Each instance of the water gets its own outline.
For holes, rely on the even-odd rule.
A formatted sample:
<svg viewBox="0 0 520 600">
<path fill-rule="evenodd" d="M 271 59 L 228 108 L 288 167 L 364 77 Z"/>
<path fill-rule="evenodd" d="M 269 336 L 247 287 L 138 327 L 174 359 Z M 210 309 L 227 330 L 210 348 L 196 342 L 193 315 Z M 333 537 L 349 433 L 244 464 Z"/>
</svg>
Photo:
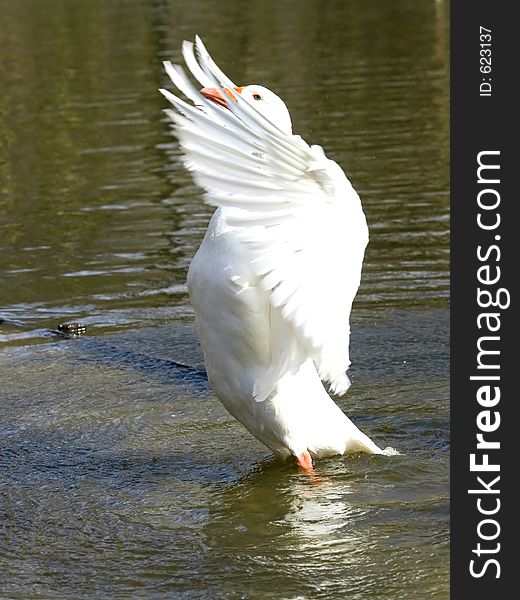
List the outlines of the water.
<svg viewBox="0 0 520 600">
<path fill-rule="evenodd" d="M 449 280 L 448 4 L 442 1 L 300 2 L 75 1 L 26 0 L 0 3 L 0 413 L 0 597 L 8 599 L 131 598 L 429 598 L 448 598 L 449 540 L 448 302 Z M 212 213 L 177 160 L 178 148 L 161 111 L 166 105 L 156 88 L 167 85 L 160 61 L 180 59 L 180 42 L 200 33 L 216 60 L 238 84 L 262 83 L 281 94 L 291 110 L 295 131 L 311 143 L 318 143 L 343 166 L 362 198 L 371 233 L 362 286 L 353 310 L 351 389 L 339 404 L 378 445 L 399 448 L 401 457 L 352 456 L 319 461 L 314 478 L 302 477 L 291 463 L 280 463 L 224 411 L 208 390 L 185 285 L 186 271 Z M 52 333 L 61 322 L 86 323 L 87 336 L 70 340 Z"/>
</svg>

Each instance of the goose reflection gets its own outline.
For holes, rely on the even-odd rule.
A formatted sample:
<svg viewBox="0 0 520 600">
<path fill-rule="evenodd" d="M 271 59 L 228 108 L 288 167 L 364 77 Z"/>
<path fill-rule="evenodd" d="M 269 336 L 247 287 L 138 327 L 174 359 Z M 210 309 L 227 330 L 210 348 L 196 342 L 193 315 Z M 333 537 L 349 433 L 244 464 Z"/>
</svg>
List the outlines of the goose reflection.
<svg viewBox="0 0 520 600">
<path fill-rule="evenodd" d="M 354 456 L 347 460 L 324 461 L 323 468 L 314 476 L 292 473 L 292 466 L 268 461 L 225 492 L 209 514 L 205 529 L 207 543 L 211 547 L 212 564 L 223 562 L 227 570 L 242 569 L 245 560 L 259 580 L 274 578 L 286 583 L 293 581 L 299 590 L 307 587 L 310 592 L 318 578 L 339 585 L 353 570 L 363 570 L 363 563 L 370 560 L 371 537 L 372 530 L 368 523 L 371 511 L 356 496 L 356 488 L 368 484 L 364 478 L 352 474 L 345 462 L 364 460 Z M 216 562 L 214 552 L 221 554 Z"/>
</svg>

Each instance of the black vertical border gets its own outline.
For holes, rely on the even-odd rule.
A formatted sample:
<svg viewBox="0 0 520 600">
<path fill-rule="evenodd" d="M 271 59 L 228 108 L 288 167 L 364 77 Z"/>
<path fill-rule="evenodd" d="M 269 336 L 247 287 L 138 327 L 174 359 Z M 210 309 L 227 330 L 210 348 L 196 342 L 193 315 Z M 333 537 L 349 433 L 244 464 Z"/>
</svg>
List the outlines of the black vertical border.
<svg viewBox="0 0 520 600">
<path fill-rule="evenodd" d="M 451 597 L 456 600 L 469 598 L 473 600 L 517 597 L 516 581 L 520 566 L 516 566 L 517 548 L 516 539 L 520 517 L 520 501 L 514 488 L 520 469 L 520 453 L 514 441 L 520 441 L 520 422 L 516 419 L 520 392 L 515 373 L 520 373 L 520 351 L 515 341 L 519 335 L 517 281 L 520 276 L 520 182 L 519 120 L 520 100 L 517 89 L 520 31 L 520 23 L 514 16 L 515 3 L 502 0 L 451 0 L 451 336 Z M 477 306 L 477 270 L 483 263 L 477 259 L 477 246 L 487 247 L 493 243 L 500 245 L 500 262 L 495 262 L 496 252 L 488 263 L 500 266 L 501 278 L 497 287 L 504 287 L 511 292 L 511 306 L 500 311 L 500 375 L 501 401 L 495 410 L 500 411 L 501 425 L 494 439 L 500 439 L 501 449 L 489 452 L 490 462 L 500 462 L 500 510 L 494 517 L 500 524 L 500 536 L 493 542 L 478 540 L 477 525 L 485 516 L 479 513 L 476 504 L 478 496 L 469 494 L 467 490 L 476 488 L 477 473 L 470 473 L 470 454 L 476 452 L 477 416 L 482 409 L 475 400 L 479 383 L 470 381 L 470 376 L 478 374 L 476 366 L 478 330 L 477 319 L 479 312 L 487 312 Z M 477 224 L 477 195 L 482 186 L 477 183 L 477 154 L 485 150 L 500 150 L 500 184 L 494 187 L 500 192 L 500 228 L 492 232 L 481 231 Z M 492 97 L 479 96 L 479 85 L 487 75 L 480 72 L 480 25 L 492 30 Z M 500 578 L 495 578 L 496 568 L 490 566 L 481 578 L 472 577 L 468 568 L 472 558 L 479 560 L 477 569 L 481 569 L 485 561 L 485 554 L 478 558 L 473 551 L 479 542 L 487 549 L 500 542 L 500 552 L 486 555 L 500 562 Z M 500 241 L 493 240 L 498 233 Z"/>
</svg>

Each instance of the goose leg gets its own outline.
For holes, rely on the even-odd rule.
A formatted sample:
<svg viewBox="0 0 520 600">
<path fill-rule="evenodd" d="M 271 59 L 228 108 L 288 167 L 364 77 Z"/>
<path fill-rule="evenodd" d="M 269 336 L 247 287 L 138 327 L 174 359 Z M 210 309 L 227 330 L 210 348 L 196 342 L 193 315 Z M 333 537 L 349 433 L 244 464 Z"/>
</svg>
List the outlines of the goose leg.
<svg viewBox="0 0 520 600">
<path fill-rule="evenodd" d="M 297 464 L 301 468 L 306 471 L 313 471 L 313 462 L 310 453 L 307 451 L 305 451 L 295 456 Z"/>
</svg>

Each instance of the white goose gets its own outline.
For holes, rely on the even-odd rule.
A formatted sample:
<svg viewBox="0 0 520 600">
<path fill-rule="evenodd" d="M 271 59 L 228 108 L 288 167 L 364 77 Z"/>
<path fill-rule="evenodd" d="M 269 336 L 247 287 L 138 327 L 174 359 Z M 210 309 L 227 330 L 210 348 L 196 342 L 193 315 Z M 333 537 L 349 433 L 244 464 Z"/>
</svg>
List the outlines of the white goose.
<svg viewBox="0 0 520 600">
<path fill-rule="evenodd" d="M 261 85 L 235 86 L 215 64 L 198 36 L 194 45 L 185 41 L 181 49 L 187 66 L 203 88 L 199 93 L 179 66 L 164 62 L 170 80 L 194 105 L 160 89 L 176 110 L 168 110 L 183 152 L 183 160 L 198 185 L 205 190 L 204 201 L 217 207 L 204 239 L 191 264 L 187 280 L 210 384 L 225 408 L 257 438 L 279 456 L 294 455 L 299 466 L 308 471 L 313 469 L 312 458 L 361 451 L 380 454 L 382 450 L 357 428 L 328 395 L 321 381 L 327 382 L 334 394 L 345 394 L 350 384 L 346 371 L 349 366 L 350 310 L 359 285 L 368 230 L 360 199 L 340 167 L 326 157 L 320 146 L 310 146 L 300 137 L 292 134 L 291 117 L 282 99 Z"/>
</svg>

